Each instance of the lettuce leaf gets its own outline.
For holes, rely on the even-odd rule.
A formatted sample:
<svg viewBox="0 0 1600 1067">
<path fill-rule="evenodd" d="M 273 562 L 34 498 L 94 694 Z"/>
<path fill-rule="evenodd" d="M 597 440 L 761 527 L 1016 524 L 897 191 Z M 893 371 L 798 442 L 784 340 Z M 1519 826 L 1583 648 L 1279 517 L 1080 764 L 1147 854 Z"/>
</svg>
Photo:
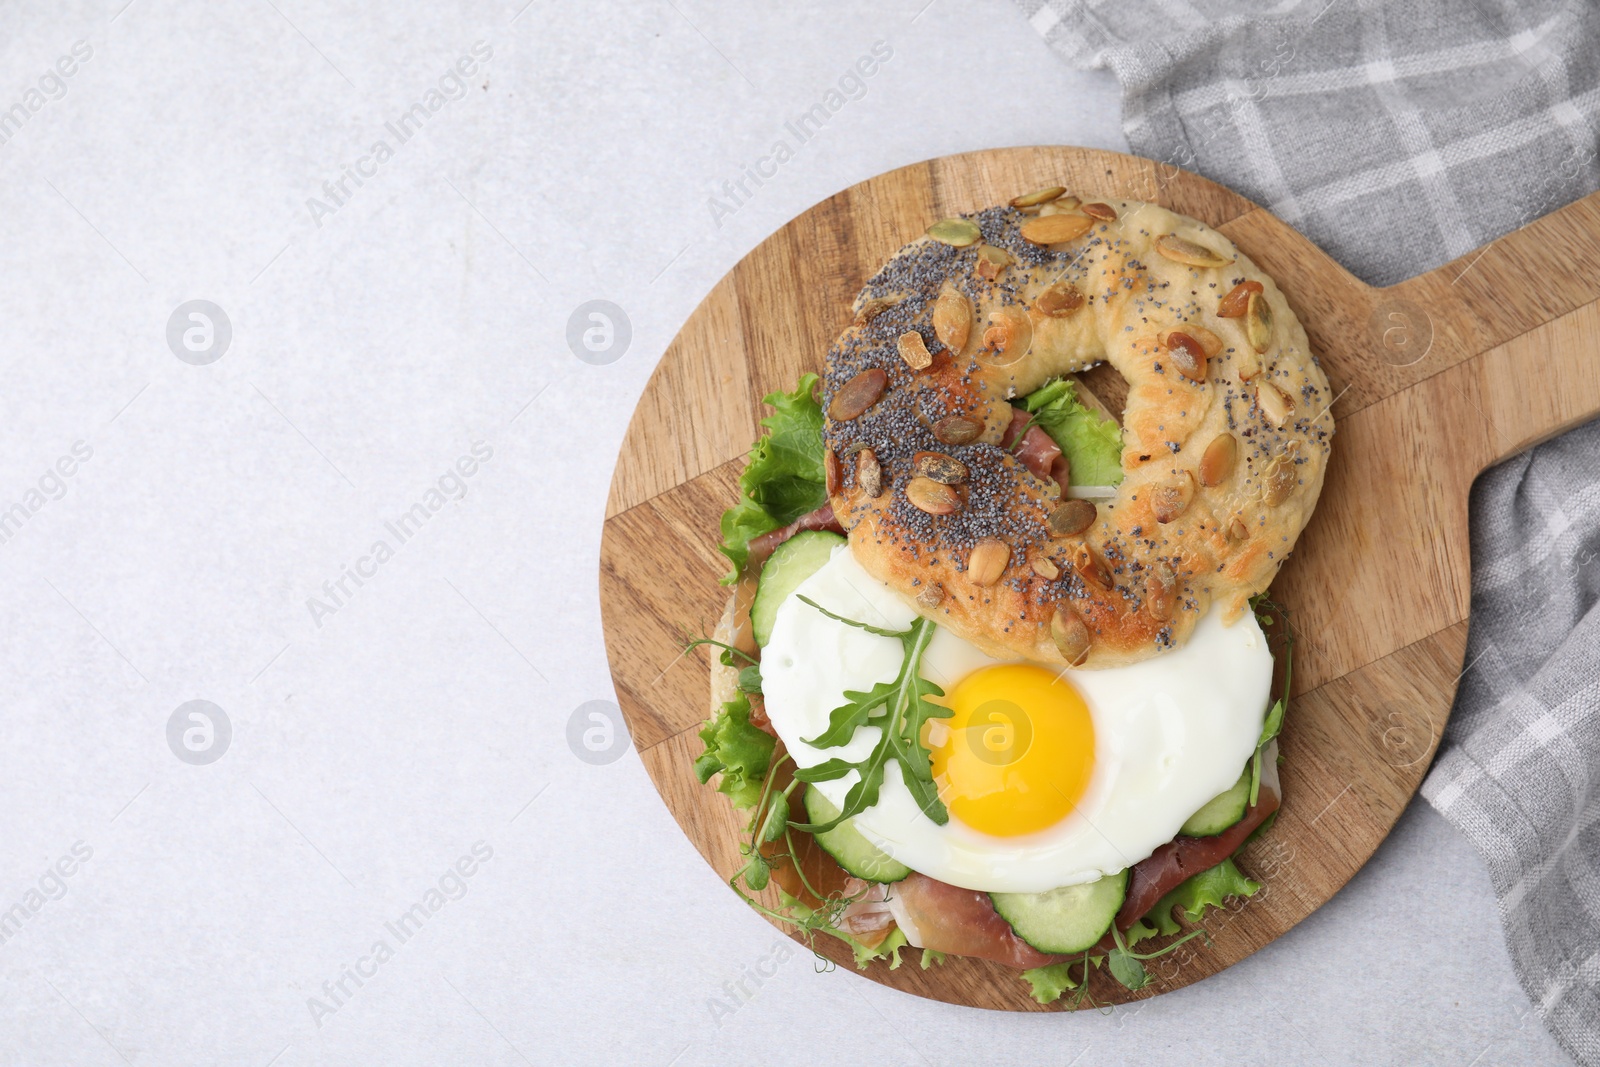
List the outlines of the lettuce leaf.
<svg viewBox="0 0 1600 1067">
<path fill-rule="evenodd" d="M 791 393 L 775 392 L 764 397 L 764 402 L 775 410 L 760 423 L 768 431 L 753 444 L 748 462 L 740 477 L 741 501 L 724 513 L 721 520 L 722 552 L 732 561 L 732 571 L 722 579 L 725 585 L 734 582 L 748 559 L 749 542 L 755 537 L 788 524 L 826 503 L 822 408 L 812 395 L 818 379 L 814 373 L 802 376 Z"/>
<path fill-rule="evenodd" d="M 1074 383 L 1067 379 L 1055 379 L 1023 398 L 1021 405 L 1062 450 L 1070 465 L 1069 482 L 1070 486 L 1107 486 L 1119 484 L 1123 477 L 1121 429 L 1114 420 L 1106 419 L 1077 400 Z"/>
<path fill-rule="evenodd" d="M 707 720 L 698 734 L 705 746 L 703 753 L 695 761 L 694 768 L 699 781 L 704 785 L 715 774 L 721 774 L 722 778 L 717 788 L 728 796 L 737 808 L 751 808 L 759 802 L 764 778 L 767 773 L 776 739 L 749 723 L 750 707 L 747 697 L 741 694 L 737 699 L 725 703 L 717 714 Z"/>
<path fill-rule="evenodd" d="M 1162 935 L 1177 934 L 1181 928 L 1173 916 L 1174 909 L 1182 907 L 1185 921 L 1196 924 L 1202 920 L 1208 907 L 1222 907 L 1228 897 L 1248 897 L 1260 890 L 1261 884 L 1246 877 L 1230 857 L 1213 867 L 1192 876 L 1163 897 L 1140 922 L 1147 930 L 1152 927 Z"/>
<path fill-rule="evenodd" d="M 890 970 L 898 968 L 902 962 L 900 953 L 908 944 L 905 933 L 896 925 L 876 947 L 869 947 L 852 935 L 825 922 L 817 922 L 818 913 L 779 886 L 778 891 L 783 910 L 794 924 L 804 929 L 825 933 L 846 943 L 852 950 L 856 966 L 864 971 L 875 959 L 890 958 Z M 924 949 L 922 963 L 924 971 L 930 966 L 929 953 Z M 943 962 L 942 954 L 934 953 L 937 958 L 934 962 Z"/>
<path fill-rule="evenodd" d="M 1069 974 L 1069 968 L 1078 960 L 1072 960 L 1022 971 L 1021 977 L 1030 983 L 1032 997 L 1040 1004 L 1049 1004 L 1060 998 L 1066 991 L 1077 988 L 1079 982 Z"/>
<path fill-rule="evenodd" d="M 875 948 L 867 946 L 853 937 L 840 931 L 830 930 L 851 944 L 858 969 L 865 969 L 875 959 L 890 957 L 890 970 L 898 969 L 901 964 L 900 952 L 908 943 L 904 933 L 897 925 Z"/>
</svg>

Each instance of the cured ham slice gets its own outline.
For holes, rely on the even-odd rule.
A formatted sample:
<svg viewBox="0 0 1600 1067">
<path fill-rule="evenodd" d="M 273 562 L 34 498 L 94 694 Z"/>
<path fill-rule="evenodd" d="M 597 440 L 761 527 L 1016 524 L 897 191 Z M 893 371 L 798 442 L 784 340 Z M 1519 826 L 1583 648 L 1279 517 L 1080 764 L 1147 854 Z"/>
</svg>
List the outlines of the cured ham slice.
<svg viewBox="0 0 1600 1067">
<path fill-rule="evenodd" d="M 901 925 L 913 945 L 938 952 L 985 958 L 1019 970 L 1060 962 L 1068 957 L 1041 953 L 1017 936 L 1006 921 L 995 910 L 988 893 L 960 888 L 914 872 L 905 879 L 889 886 L 896 912 L 909 920 Z"/>
<path fill-rule="evenodd" d="M 1048 481 L 1056 477 L 1058 466 L 1057 462 L 1062 456 L 1061 450 L 1054 440 L 1039 426 L 1029 426 L 1030 415 L 1021 409 L 1013 407 L 1011 422 L 1002 438 L 1002 447 L 1013 450 L 1018 460 L 1039 478 Z M 1067 465 L 1063 459 L 1059 465 L 1060 477 L 1056 479 L 1064 493 L 1066 483 Z"/>
<path fill-rule="evenodd" d="M 1280 796 L 1275 786 L 1264 780 L 1256 805 L 1248 809 L 1240 820 L 1222 833 L 1207 837 L 1177 837 L 1131 869 L 1127 895 L 1116 919 L 1117 928 L 1126 930 L 1151 910 L 1161 898 L 1188 878 L 1221 862 L 1237 851 L 1247 837 L 1280 806 Z"/>
<path fill-rule="evenodd" d="M 785 526 L 758 536 L 749 542 L 748 565 L 752 570 L 758 569 L 776 549 L 780 545 L 799 532 L 811 530 L 828 530 L 842 535 L 844 530 L 835 517 L 831 504 L 825 504 Z"/>
</svg>

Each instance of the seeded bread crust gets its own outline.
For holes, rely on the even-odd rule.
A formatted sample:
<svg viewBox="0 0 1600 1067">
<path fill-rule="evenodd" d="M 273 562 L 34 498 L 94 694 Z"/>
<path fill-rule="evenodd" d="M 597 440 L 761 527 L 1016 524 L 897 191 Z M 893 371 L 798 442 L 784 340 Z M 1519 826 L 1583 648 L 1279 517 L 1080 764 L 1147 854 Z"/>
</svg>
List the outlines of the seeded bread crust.
<svg viewBox="0 0 1600 1067">
<path fill-rule="evenodd" d="M 896 254 L 858 294 L 855 320 L 830 349 L 823 385 L 831 503 L 863 567 L 917 604 L 918 610 L 994 656 L 1102 668 L 1136 662 L 1183 643 L 1214 599 L 1231 623 L 1270 584 L 1311 515 L 1322 486 L 1333 429 L 1330 388 L 1296 317 L 1275 284 L 1221 233 L 1155 205 L 1115 199 L 1089 204 L 1063 196 L 1033 208 L 998 207 L 940 224 Z M 1000 443 L 1012 418 L 1011 398 L 1107 360 L 1130 384 L 1123 420 L 1123 479 L 1113 500 L 1100 500 L 1086 528 L 1087 504 L 1064 501 L 1056 481 L 1037 477 Z M 1244 281 L 1262 287 L 1243 315 L 1222 318 L 1218 303 Z"/>
</svg>

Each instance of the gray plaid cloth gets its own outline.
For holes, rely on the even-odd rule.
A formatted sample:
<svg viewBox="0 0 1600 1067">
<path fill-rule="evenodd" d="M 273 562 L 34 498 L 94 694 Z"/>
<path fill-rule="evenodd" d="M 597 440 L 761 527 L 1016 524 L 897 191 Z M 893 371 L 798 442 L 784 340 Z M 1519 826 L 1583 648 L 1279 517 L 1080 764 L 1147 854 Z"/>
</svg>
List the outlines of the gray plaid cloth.
<svg viewBox="0 0 1600 1067">
<path fill-rule="evenodd" d="M 1265 205 L 1371 284 L 1387 285 L 1444 264 L 1600 186 L 1600 9 L 1583 2 L 1402 0 L 1314 0 L 1271 8 L 1229 0 L 1016 0 L 1045 41 L 1076 66 L 1110 67 L 1124 87 L 1124 127 L 1133 152 L 1207 175 Z M 1600 422 L 1518 456 L 1481 477 L 1471 500 L 1473 600 L 1465 675 L 1424 796 L 1473 842 L 1489 867 L 1513 964 L 1528 995 L 1556 1038 L 1581 1064 L 1600 1067 L 1600 797 L 1590 787 L 1600 769 L 1600 560 Z"/>
</svg>

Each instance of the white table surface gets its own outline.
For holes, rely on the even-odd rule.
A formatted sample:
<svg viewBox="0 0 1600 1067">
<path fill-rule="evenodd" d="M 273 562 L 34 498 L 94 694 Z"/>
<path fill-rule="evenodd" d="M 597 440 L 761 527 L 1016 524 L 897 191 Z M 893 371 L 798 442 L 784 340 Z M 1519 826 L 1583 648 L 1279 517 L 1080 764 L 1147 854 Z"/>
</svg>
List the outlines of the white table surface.
<svg viewBox="0 0 1600 1067">
<path fill-rule="evenodd" d="M 584 702 L 612 700 L 596 600 L 597 552 L 607 484 L 628 416 L 662 350 L 703 295 L 752 245 L 813 202 L 875 173 L 946 152 L 1040 142 L 1123 148 L 1113 80 L 1066 69 L 1004 0 L 775 5 L 684 0 L 599 3 L 316 4 L 310 0 L 67 0 L 0 8 L 0 107 L 40 105 L 0 148 L 0 511 L 22 505 L 0 546 L 0 913 L 0 1063 L 26 1065 L 630 1064 L 1099 1062 L 1492 1064 L 1564 1062 L 1511 974 L 1486 873 L 1464 840 L 1419 801 L 1351 885 L 1288 936 L 1222 975 L 1132 1010 L 1025 1018 L 922 1002 L 793 954 L 747 997 L 726 992 L 771 954 L 777 934 L 722 886 L 677 830 L 631 750 L 600 766 L 573 756 L 567 721 Z M 707 198 L 754 161 L 880 39 L 894 54 L 826 126 L 731 216 L 714 219 Z M 631 345 L 610 365 L 581 363 L 566 346 L 568 315 L 591 298 L 615 301 L 632 322 Z M 232 323 L 229 348 L 206 366 L 179 360 L 167 342 L 168 317 L 193 298 L 214 302 Z M 220 759 L 182 761 L 166 739 L 175 708 L 199 698 L 223 708 L 233 733 Z M 493 56 L 403 144 L 386 129 L 481 40 Z M 403 942 L 387 928 L 477 844 L 485 860 Z M 306 204 L 383 139 L 393 152 L 329 212 Z M 402 543 L 385 525 L 421 501 L 428 519 Z M 335 1003 L 323 988 L 361 960 L 369 975 Z M 476 441 L 493 455 L 467 479 L 448 475 Z M 93 53 L 60 82 L 47 76 L 79 40 Z M 334 600 L 322 588 L 356 565 L 370 576 Z M 425 508 L 439 479 L 461 499 Z"/>
</svg>

